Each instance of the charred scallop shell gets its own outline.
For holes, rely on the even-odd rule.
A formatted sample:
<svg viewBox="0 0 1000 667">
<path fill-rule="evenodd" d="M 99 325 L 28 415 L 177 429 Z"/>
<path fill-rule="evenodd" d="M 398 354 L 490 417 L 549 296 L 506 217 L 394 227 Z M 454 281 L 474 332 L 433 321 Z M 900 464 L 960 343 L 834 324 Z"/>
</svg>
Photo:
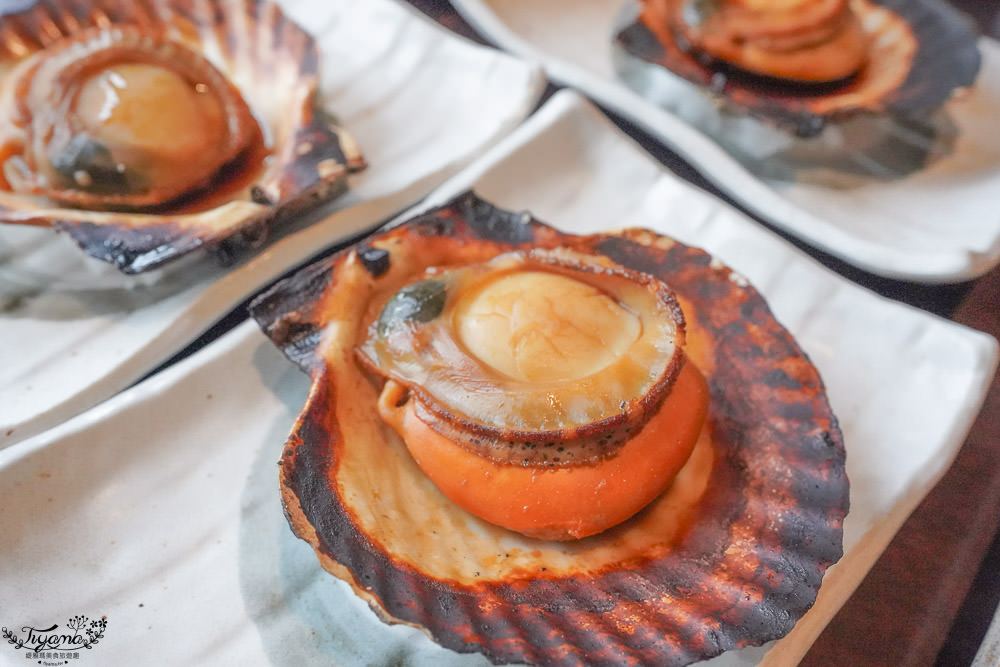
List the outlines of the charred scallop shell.
<svg viewBox="0 0 1000 667">
<path fill-rule="evenodd" d="M 310 394 L 282 454 L 280 476 L 284 509 L 293 531 L 313 546 L 322 566 L 351 585 L 384 620 L 423 627 L 440 644 L 456 651 L 484 653 L 491 661 L 557 665 L 596 664 L 685 664 L 785 635 L 814 601 L 825 570 L 842 555 L 842 524 L 848 501 L 843 442 L 816 370 L 753 288 L 701 251 L 644 230 L 584 236 L 565 234 L 523 215 L 499 210 L 469 192 L 447 204 L 301 271 L 254 302 L 251 312 L 272 340 L 313 377 Z M 528 539 L 478 520 L 447 500 L 417 467 L 398 438 L 375 416 L 378 391 L 355 354 L 388 299 L 434 264 L 476 265 L 506 253 L 556 249 L 607 259 L 616 265 L 657 277 L 673 289 L 685 313 L 688 354 L 706 376 L 710 392 L 709 420 L 687 464 L 668 490 L 637 516 L 600 534 L 572 543 Z"/>
<path fill-rule="evenodd" d="M 903 118 L 925 118 L 939 108 L 959 90 L 973 85 L 982 61 L 977 46 L 978 35 L 972 22 L 958 11 L 937 0 L 850 0 L 850 9 L 859 21 L 868 44 L 867 58 L 855 73 L 841 76 L 840 80 L 811 85 L 748 73 L 693 49 L 675 23 L 687 4 L 713 7 L 720 2 L 708 0 L 643 0 L 639 19 L 619 32 L 615 42 L 627 54 L 661 67 L 696 85 L 728 105 L 804 138 L 816 135 L 828 124 L 862 114 L 887 114 Z"/>
<path fill-rule="evenodd" d="M 113 263 L 128 274 L 153 268 L 196 248 L 258 240 L 270 220 L 345 189 L 347 173 L 365 166 L 355 142 L 317 106 L 319 53 L 312 37 L 264 0 L 154 0 L 136 3 L 53 0 L 0 17 L 0 222 L 49 226 L 69 234 L 88 254 Z"/>
</svg>

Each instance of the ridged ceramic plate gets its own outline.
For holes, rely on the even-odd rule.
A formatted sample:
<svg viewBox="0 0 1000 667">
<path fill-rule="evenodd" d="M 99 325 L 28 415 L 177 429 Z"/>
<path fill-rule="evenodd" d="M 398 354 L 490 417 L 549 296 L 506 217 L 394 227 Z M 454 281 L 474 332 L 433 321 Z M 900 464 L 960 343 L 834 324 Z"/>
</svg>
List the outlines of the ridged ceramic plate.
<svg viewBox="0 0 1000 667">
<path fill-rule="evenodd" d="M 727 194 L 760 217 L 811 244 L 868 271 L 890 277 L 929 283 L 959 281 L 980 275 L 1000 261 L 1000 214 L 994 202 L 1000 187 L 1000 135 L 995 131 L 996 109 L 1000 101 L 1000 43 L 985 37 L 979 43 L 983 59 L 977 85 L 965 95 L 947 105 L 960 134 L 952 154 L 926 169 L 896 181 L 872 183 L 849 189 L 832 189 L 804 183 L 769 182 L 748 171 L 714 141 L 631 89 L 615 73 L 612 44 L 626 0 L 587 0 L 575 3 L 571 12 L 555 0 L 452 0 L 456 8 L 486 37 L 503 48 L 542 64 L 553 79 L 574 87 L 657 136 Z"/>
<path fill-rule="evenodd" d="M 70 240 L 47 229 L 0 226 L 0 448 L 56 424 L 126 387 L 186 344 L 256 289 L 327 247 L 353 235 L 408 206 L 521 121 L 536 103 L 543 81 L 538 70 L 491 49 L 481 48 L 455 37 L 408 8 L 387 0 L 369 0 L 360 4 L 344 0 L 288 0 L 282 4 L 287 16 L 314 33 L 323 56 L 320 66 L 320 92 L 324 106 L 334 112 L 363 147 L 370 168 L 350 178 L 351 191 L 326 208 L 288 226 L 283 237 L 254 257 L 237 257 L 237 267 L 224 268 L 212 257 L 186 258 L 155 272 L 129 278 L 103 262 L 83 256 Z"/>
<path fill-rule="evenodd" d="M 310 381 L 250 323 L 245 324 L 208 348 L 57 429 L 0 453 L 0 589 L 5 592 L 0 624 L 9 629 L 32 623 L 44 628 L 77 615 L 109 618 L 104 640 L 85 656 L 102 665 L 124 665 L 149 660 L 167 664 L 487 665 L 483 657 L 444 650 L 415 628 L 384 625 L 347 586 L 321 568 L 311 547 L 293 535 L 282 513 L 276 466 L 296 414 L 306 398 Z M 426 206 L 440 205 L 470 186 L 505 208 L 531 210 L 565 230 L 581 233 L 641 225 L 705 248 L 747 277 L 762 292 L 776 316 L 794 335 L 820 371 L 844 435 L 852 508 L 844 523 L 845 557 L 827 573 L 817 602 L 787 637 L 767 647 L 723 654 L 711 665 L 794 664 L 853 590 L 913 508 L 946 469 L 979 408 L 997 359 L 997 343 L 987 336 L 877 296 L 835 276 L 738 213 L 665 172 L 575 94 L 560 93 L 512 135 L 432 195 Z M 24 655 L 3 643 L 0 656 L 18 664 Z"/>
</svg>

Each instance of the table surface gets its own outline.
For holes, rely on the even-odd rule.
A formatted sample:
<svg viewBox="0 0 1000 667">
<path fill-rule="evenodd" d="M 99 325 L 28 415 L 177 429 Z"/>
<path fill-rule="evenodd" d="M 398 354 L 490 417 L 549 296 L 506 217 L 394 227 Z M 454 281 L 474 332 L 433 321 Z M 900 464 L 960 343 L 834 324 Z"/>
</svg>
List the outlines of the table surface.
<svg viewBox="0 0 1000 667">
<path fill-rule="evenodd" d="M 994 379 L 982 409 L 952 467 L 911 516 L 857 590 L 819 638 L 801 664 L 810 666 L 849 665 L 960 665 L 972 662 L 1000 599 L 1000 540 L 997 535 L 1000 511 L 1000 375 Z M 888 297 L 902 301 L 1000 338 L 1000 267 L 974 281 L 953 285 L 922 285 L 881 278 L 847 265 L 771 228 L 844 277 Z M 714 194 L 721 194 L 661 143 L 611 113 L 611 118 L 671 170 Z M 455 32 L 488 44 L 462 20 L 445 0 L 406 0 Z M 993 0 L 950 0 L 973 17 L 985 34 L 1000 38 L 1000 3 Z"/>
</svg>

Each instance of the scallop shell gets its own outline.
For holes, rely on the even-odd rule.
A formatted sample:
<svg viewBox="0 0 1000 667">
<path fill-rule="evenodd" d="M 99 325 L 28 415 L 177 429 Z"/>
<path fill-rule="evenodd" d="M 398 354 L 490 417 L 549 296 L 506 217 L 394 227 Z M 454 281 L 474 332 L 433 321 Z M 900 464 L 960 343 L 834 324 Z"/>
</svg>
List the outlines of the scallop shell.
<svg viewBox="0 0 1000 667">
<path fill-rule="evenodd" d="M 446 205 L 299 272 L 253 302 L 251 312 L 273 341 L 312 377 L 311 390 L 281 457 L 280 479 L 285 513 L 294 532 L 313 546 L 323 567 L 348 583 L 384 620 L 423 627 L 439 644 L 459 652 L 480 652 L 493 661 L 557 665 L 598 664 L 684 664 L 784 636 L 813 603 L 826 568 L 842 556 L 842 523 L 849 504 L 843 442 L 817 372 L 787 331 L 774 319 L 761 296 L 740 277 L 701 251 L 647 231 L 630 230 L 614 235 L 571 236 L 521 214 L 504 212 L 468 192 Z M 690 461 L 667 492 L 636 517 L 599 535 L 570 544 L 525 539 L 476 519 L 450 503 L 420 472 L 394 434 L 374 417 L 377 391 L 358 367 L 353 351 L 375 313 L 371 303 L 394 292 L 433 261 L 476 263 L 506 251 L 530 248 L 567 248 L 606 257 L 627 268 L 657 275 L 677 292 L 688 321 L 688 352 L 708 379 L 711 395 L 709 423 Z"/>
<path fill-rule="evenodd" d="M 680 47 L 666 19 L 674 5 L 685 0 L 644 0 L 639 19 L 623 28 L 615 37 L 616 44 L 630 55 L 662 67 L 696 85 L 729 105 L 802 137 L 817 136 L 828 122 L 836 122 L 862 113 L 889 114 L 905 118 L 923 118 L 935 111 L 957 92 L 974 84 L 982 60 L 977 45 L 978 35 L 973 21 L 945 3 L 934 0 L 851 0 L 851 7 L 860 17 L 871 44 L 868 62 L 856 76 L 841 84 L 809 86 L 789 84 L 712 65 Z"/>
<path fill-rule="evenodd" d="M 135 26 L 153 40 L 173 40 L 203 55 L 238 88 L 260 126 L 266 153 L 255 157 L 258 167 L 191 201 L 149 212 L 89 211 L 70 207 L 39 197 L 0 190 L 0 222 L 49 226 L 68 234 L 84 251 L 131 274 L 148 270 L 198 248 L 232 249 L 261 241 L 272 221 L 346 190 L 346 175 L 365 166 L 355 141 L 317 106 L 319 51 L 312 37 L 284 15 L 276 5 L 262 0 L 146 0 L 125 3 L 114 0 L 48 0 L 0 17 L 0 77 L 6 76 L 19 61 L 62 39 L 92 28 L 112 28 L 118 25 Z"/>
</svg>

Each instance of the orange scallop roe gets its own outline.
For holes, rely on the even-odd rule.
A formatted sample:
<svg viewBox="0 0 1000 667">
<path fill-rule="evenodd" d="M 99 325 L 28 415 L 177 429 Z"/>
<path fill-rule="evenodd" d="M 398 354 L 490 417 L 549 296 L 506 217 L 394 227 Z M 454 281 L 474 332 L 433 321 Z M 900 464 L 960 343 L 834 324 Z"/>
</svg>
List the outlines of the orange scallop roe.
<svg viewBox="0 0 1000 667">
<path fill-rule="evenodd" d="M 389 380 L 379 399 L 379 414 L 401 436 L 418 466 L 448 498 L 471 513 L 487 521 L 528 536 L 548 540 L 572 540 L 597 534 L 628 519 L 663 492 L 671 483 L 691 454 L 707 415 L 709 394 L 706 382 L 694 364 L 687 361 L 656 414 L 616 454 L 598 462 L 564 467 L 542 467 L 500 464 L 472 452 L 439 434 L 415 415 L 412 399 L 397 405 L 405 394 L 405 387 Z"/>
</svg>

